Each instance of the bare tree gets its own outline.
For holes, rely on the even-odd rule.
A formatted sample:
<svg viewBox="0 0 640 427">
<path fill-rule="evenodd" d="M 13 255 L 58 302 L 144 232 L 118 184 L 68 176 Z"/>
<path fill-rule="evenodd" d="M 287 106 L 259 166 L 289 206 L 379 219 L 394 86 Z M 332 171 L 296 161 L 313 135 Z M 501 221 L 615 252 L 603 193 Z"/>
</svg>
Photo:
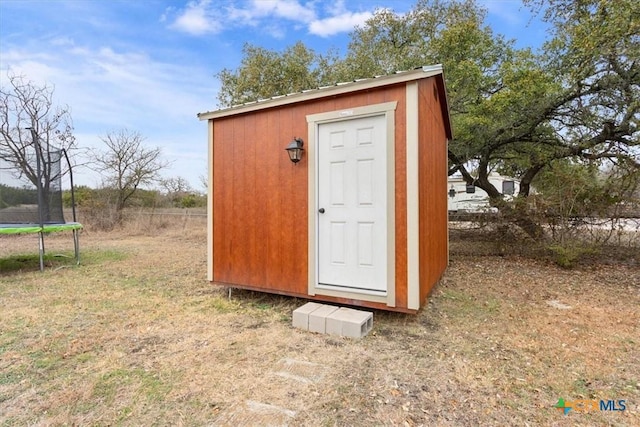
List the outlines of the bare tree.
<svg viewBox="0 0 640 427">
<path fill-rule="evenodd" d="M 41 183 L 45 185 L 57 177 L 50 174 L 59 172 L 49 167 L 53 153 L 63 149 L 68 150 L 76 146 L 69 106 L 54 106 L 53 101 L 54 88 L 47 85 L 40 86 L 20 75 L 7 75 L 8 83 L 7 87 L 0 87 L 0 159 L 9 164 L 15 172 L 15 178 L 20 179 L 25 178 L 36 187 L 38 182 L 37 163 L 41 164 Z"/>
<path fill-rule="evenodd" d="M 201 175 L 199 175 L 199 179 L 200 183 L 205 190 L 206 191 L 208 191 L 208 176 L 205 174 Z"/>
<path fill-rule="evenodd" d="M 120 213 L 130 199 L 141 186 L 152 184 L 160 179 L 159 172 L 168 166 L 169 162 L 162 159 L 160 147 L 148 148 L 143 145 L 145 139 L 139 132 L 125 129 L 110 132 L 101 138 L 107 149 L 103 152 L 98 152 L 95 157 L 95 162 L 100 172 L 104 175 L 107 185 L 116 191 L 116 210 L 120 219 Z"/>
<path fill-rule="evenodd" d="M 189 183 L 185 178 L 181 177 L 170 177 L 172 178 L 161 179 L 159 183 L 161 188 L 165 191 L 167 197 L 173 206 L 175 205 L 179 205 L 182 199 L 189 194 L 193 192 L 193 190 Z"/>
<path fill-rule="evenodd" d="M 160 180 L 160 186 L 166 191 L 167 195 L 182 194 L 187 193 L 193 191 L 188 181 L 185 178 L 177 176 L 179 177 L 173 177 Z"/>
</svg>

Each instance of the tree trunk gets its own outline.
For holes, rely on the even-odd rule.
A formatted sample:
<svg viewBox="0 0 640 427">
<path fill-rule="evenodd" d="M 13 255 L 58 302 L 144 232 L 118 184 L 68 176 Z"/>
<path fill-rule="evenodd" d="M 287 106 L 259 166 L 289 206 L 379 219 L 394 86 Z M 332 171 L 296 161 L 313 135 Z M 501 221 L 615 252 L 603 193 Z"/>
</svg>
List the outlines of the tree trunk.
<svg viewBox="0 0 640 427">
<path fill-rule="evenodd" d="M 491 206 L 497 208 L 502 217 L 508 222 L 515 224 L 517 226 L 535 241 L 543 240 L 546 236 L 544 229 L 541 224 L 537 221 L 527 206 L 526 197 L 519 197 L 514 203 L 506 202 L 501 197 L 498 199 L 490 199 Z"/>
</svg>

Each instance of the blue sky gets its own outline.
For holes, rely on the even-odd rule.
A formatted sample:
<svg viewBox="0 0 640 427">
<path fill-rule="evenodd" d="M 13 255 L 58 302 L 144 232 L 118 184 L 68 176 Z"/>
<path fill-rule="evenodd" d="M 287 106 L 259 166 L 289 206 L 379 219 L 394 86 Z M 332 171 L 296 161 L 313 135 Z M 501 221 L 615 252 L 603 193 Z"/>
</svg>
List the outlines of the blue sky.
<svg viewBox="0 0 640 427">
<path fill-rule="evenodd" d="M 333 47 L 345 54 L 350 31 L 370 17 L 376 8 L 389 8 L 401 14 L 411 9 L 415 1 L 393 0 L 195 0 L 191 1 L 151 0 L 136 1 L 98 0 L 0 0 L 0 84 L 5 85 L 8 71 L 23 75 L 37 84 L 47 83 L 55 86 L 54 102 L 71 106 L 77 141 L 81 147 L 100 147 L 100 137 L 110 131 L 126 128 L 140 132 L 146 139 L 145 144 L 162 149 L 164 158 L 172 162 L 164 177 L 184 177 L 198 190 L 203 190 L 198 177 L 206 175 L 207 142 L 206 124 L 197 120 L 196 113 L 216 109 L 216 95 L 220 84 L 214 75 L 224 68 L 236 69 L 242 57 L 242 48 L 245 42 L 271 49 L 281 49 L 300 41 L 321 54 Z M 495 32 L 515 40 L 518 47 L 539 47 L 546 37 L 545 28 L 518 0 L 478 0 L 489 12 L 487 23 Z M 100 177 L 86 167 L 75 171 L 76 183 L 93 186 L 100 185 Z"/>
</svg>

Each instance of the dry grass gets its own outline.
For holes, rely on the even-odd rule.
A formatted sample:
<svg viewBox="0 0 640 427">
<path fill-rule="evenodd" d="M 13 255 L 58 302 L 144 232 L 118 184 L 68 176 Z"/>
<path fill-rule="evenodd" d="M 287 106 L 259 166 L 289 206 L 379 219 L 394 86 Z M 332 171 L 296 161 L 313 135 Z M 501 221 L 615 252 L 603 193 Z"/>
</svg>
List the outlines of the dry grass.
<svg viewBox="0 0 640 427">
<path fill-rule="evenodd" d="M 0 272 L 0 425 L 231 425 L 277 423 L 295 425 L 426 425 L 460 426 L 545 425 L 640 425 L 640 272 L 635 263 L 600 264 L 564 271 L 547 262 L 533 260 L 481 242 L 473 243 L 489 250 L 463 251 L 460 241 L 454 242 L 451 266 L 427 307 L 417 316 L 374 312 L 374 331 L 360 341 L 303 332 L 291 327 L 291 312 L 304 301 L 243 291 L 227 292 L 206 283 L 206 233 L 203 220 L 183 224 L 179 218 L 177 226 L 132 226 L 125 232 L 105 234 L 88 231 L 82 235 L 83 261 L 81 267 L 51 268 L 40 274 L 34 264 L 21 272 Z M 625 412 L 562 413 L 552 406 L 559 399 L 626 399 Z M 0 258 L 36 251 L 33 237 L 0 238 Z M 70 236 L 61 234 L 46 239 L 51 251 L 71 249 Z M 556 308 L 548 302 L 557 301 L 571 309 Z M 55 261 L 55 266 L 69 266 L 68 261 Z"/>
</svg>

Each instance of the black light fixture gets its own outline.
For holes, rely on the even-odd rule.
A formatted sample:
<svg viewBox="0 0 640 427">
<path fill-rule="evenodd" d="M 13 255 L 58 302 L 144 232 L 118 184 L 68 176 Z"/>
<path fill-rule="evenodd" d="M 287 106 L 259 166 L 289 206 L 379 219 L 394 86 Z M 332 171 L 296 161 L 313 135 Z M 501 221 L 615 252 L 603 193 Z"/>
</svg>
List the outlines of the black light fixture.
<svg viewBox="0 0 640 427">
<path fill-rule="evenodd" d="M 303 147 L 304 143 L 302 139 L 298 137 L 294 137 L 294 138 L 285 149 L 288 153 L 290 159 L 294 164 L 299 162 L 302 156 L 302 152 L 304 151 Z"/>
</svg>

